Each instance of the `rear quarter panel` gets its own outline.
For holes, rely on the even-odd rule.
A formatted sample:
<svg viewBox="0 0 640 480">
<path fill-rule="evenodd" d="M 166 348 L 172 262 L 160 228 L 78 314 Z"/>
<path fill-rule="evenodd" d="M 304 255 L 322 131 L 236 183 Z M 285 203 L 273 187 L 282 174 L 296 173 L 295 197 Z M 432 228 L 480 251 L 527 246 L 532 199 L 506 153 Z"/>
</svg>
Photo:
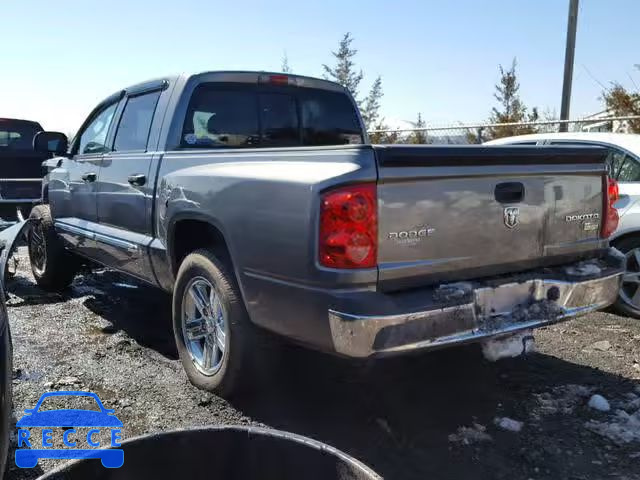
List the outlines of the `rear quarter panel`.
<svg viewBox="0 0 640 480">
<path fill-rule="evenodd" d="M 264 149 L 213 151 L 176 151 L 165 154 L 160 166 L 155 208 L 157 237 L 164 248 L 170 248 L 173 226 L 182 219 L 199 219 L 209 222 L 221 231 L 229 248 L 242 291 L 249 309 L 260 293 L 244 289 L 246 276 L 266 278 L 272 281 L 293 283 L 300 285 L 338 288 L 342 285 L 349 286 L 367 285 L 374 288 L 377 280 L 377 270 L 340 271 L 321 268 L 317 261 L 317 228 L 319 193 L 334 185 L 376 180 L 376 168 L 372 150 L 368 147 L 344 147 L 291 148 L 284 150 Z"/>
</svg>

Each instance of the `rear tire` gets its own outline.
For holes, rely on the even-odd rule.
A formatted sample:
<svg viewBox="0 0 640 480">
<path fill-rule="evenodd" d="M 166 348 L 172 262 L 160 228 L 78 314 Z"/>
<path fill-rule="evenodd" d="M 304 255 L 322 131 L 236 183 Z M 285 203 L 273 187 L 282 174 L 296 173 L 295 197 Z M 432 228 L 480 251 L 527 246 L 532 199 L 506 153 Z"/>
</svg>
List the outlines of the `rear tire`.
<svg viewBox="0 0 640 480">
<path fill-rule="evenodd" d="M 184 369 L 191 383 L 198 388 L 212 392 L 220 396 L 228 398 L 236 394 L 255 388 L 257 377 L 254 363 L 261 355 L 259 350 L 263 335 L 250 321 L 231 268 L 207 249 L 199 249 L 185 257 L 179 268 L 173 292 L 173 327 L 177 349 Z"/>
<path fill-rule="evenodd" d="M 56 233 L 49 205 L 38 205 L 31 210 L 30 218 L 32 225 L 28 232 L 28 248 L 32 272 L 38 286 L 48 291 L 62 291 L 70 285 L 79 267 L 79 259 L 65 248 L 61 239 Z"/>
<path fill-rule="evenodd" d="M 627 271 L 617 300 L 613 306 L 614 310 L 619 314 L 636 318 L 640 318 L 640 237 L 631 237 L 625 238 L 613 245 L 627 256 Z"/>
</svg>

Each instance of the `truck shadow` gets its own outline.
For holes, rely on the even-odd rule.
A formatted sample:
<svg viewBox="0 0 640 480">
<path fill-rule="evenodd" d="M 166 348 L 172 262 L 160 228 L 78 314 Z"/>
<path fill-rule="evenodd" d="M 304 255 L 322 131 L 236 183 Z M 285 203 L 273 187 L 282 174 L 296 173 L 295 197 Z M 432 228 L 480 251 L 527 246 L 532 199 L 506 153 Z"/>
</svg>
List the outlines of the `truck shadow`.
<svg viewBox="0 0 640 480">
<path fill-rule="evenodd" d="M 96 280 L 96 287 L 102 290 L 103 294 L 88 297 L 83 303 L 84 306 L 111 324 L 102 329 L 103 333 L 112 334 L 120 330 L 124 331 L 139 344 L 152 349 L 172 360 L 178 359 L 172 328 L 171 309 L 171 297 L 164 292 L 134 281 L 115 272 L 105 271 L 102 278 Z"/>
<path fill-rule="evenodd" d="M 468 347 L 356 366 L 351 362 L 295 349 L 287 354 L 277 374 L 257 396 L 250 396 L 234 401 L 234 406 L 250 417 L 272 427 L 305 435 L 333 445 L 366 463 L 386 478 L 529 478 L 543 465 L 549 469 L 550 478 L 593 478 L 598 467 L 591 462 L 599 458 L 606 442 L 584 429 L 584 421 L 578 413 L 586 410 L 584 398 L 576 408 L 577 416 L 556 415 L 543 418 L 534 426 L 531 420 L 532 411 L 538 408 L 536 394 L 555 391 L 577 383 L 607 392 L 633 386 L 624 378 L 541 354 L 493 363 L 485 362 L 477 348 Z M 464 426 L 470 427 L 475 423 L 485 426 L 493 439 L 466 446 L 450 441 L 449 436 Z M 493 425 L 497 415 L 525 421 L 524 431 L 517 433 L 502 431 Z M 580 456 L 568 460 L 564 450 L 582 452 Z"/>
</svg>

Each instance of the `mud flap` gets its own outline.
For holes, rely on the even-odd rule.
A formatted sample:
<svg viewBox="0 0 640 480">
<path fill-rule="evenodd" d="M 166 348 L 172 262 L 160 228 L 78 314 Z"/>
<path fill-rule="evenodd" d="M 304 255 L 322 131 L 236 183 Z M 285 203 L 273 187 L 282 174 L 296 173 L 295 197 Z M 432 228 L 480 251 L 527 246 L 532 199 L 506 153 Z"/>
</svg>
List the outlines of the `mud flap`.
<svg viewBox="0 0 640 480">
<path fill-rule="evenodd" d="M 0 232 L 0 247 L 1 251 L 0 258 L 0 283 L 3 293 L 5 289 L 7 265 L 18 244 L 18 240 L 27 232 L 31 221 L 22 219 L 13 225 Z"/>
</svg>

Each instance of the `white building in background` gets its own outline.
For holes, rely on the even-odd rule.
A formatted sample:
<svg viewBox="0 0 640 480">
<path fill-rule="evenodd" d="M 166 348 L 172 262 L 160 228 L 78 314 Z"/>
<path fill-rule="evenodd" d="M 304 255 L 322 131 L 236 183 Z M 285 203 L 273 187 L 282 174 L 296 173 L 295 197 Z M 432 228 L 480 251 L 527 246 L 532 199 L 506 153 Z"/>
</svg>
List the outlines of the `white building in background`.
<svg viewBox="0 0 640 480">
<path fill-rule="evenodd" d="M 583 120 L 588 121 L 593 121 L 582 125 L 579 131 L 588 132 L 602 132 L 625 133 L 629 133 L 629 128 L 628 121 L 624 120 L 610 120 L 610 118 L 615 116 L 613 112 L 606 110 L 584 117 Z"/>
</svg>

